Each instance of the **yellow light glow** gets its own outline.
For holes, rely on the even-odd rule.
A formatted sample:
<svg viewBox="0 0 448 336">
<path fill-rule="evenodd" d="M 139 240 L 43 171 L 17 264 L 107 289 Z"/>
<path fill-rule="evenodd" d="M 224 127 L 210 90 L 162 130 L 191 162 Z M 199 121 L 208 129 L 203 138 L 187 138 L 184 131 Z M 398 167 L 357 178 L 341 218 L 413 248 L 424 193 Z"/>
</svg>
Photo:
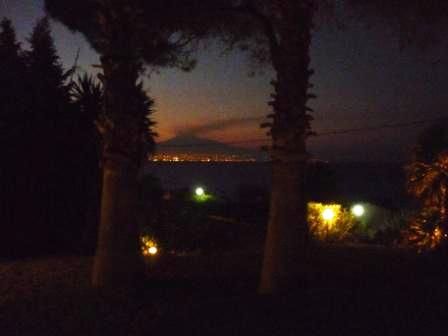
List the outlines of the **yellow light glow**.
<svg viewBox="0 0 448 336">
<path fill-rule="evenodd" d="M 159 252 L 157 244 L 157 242 L 147 235 L 141 237 L 141 251 L 144 256 L 151 256 L 155 255 Z"/>
<path fill-rule="evenodd" d="M 335 214 L 334 210 L 330 208 L 327 208 L 323 210 L 322 215 L 323 219 L 327 221 L 330 221 L 334 219 L 335 215 Z"/>
<path fill-rule="evenodd" d="M 311 234 L 316 238 L 323 241 L 336 241 L 344 239 L 349 233 L 355 222 L 353 214 L 342 206 L 341 204 L 331 203 L 324 204 L 322 203 L 310 202 L 308 205 L 308 211 L 307 218 Z"/>
</svg>

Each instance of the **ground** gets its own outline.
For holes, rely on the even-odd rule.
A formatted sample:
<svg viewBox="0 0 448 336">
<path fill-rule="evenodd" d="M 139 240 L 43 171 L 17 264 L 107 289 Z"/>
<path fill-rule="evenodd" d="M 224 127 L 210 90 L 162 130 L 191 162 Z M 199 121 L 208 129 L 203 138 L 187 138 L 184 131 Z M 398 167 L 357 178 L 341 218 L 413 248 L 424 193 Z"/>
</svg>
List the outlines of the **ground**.
<svg viewBox="0 0 448 336">
<path fill-rule="evenodd" d="M 327 334 L 336 335 L 429 334 L 445 330 L 448 313 L 448 283 L 444 266 L 435 259 L 418 257 L 408 251 L 362 246 L 329 246 L 316 249 L 309 266 L 303 267 L 303 276 L 297 290 L 274 296 L 257 296 L 256 289 L 260 260 L 259 254 L 237 252 L 211 256 L 166 257 L 148 265 L 148 276 L 143 287 L 131 296 L 118 293 L 106 296 L 90 289 L 88 281 L 92 258 L 61 256 L 0 262 L 0 335 L 169 335 L 173 334 L 192 335 L 310 335 Z"/>
</svg>

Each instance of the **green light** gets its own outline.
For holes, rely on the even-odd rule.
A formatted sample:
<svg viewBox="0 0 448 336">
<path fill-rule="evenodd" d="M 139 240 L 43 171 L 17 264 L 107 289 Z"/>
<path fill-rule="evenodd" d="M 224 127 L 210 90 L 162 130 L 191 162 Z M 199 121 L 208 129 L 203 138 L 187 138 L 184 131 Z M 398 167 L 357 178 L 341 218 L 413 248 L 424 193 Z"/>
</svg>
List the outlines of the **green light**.
<svg viewBox="0 0 448 336">
<path fill-rule="evenodd" d="M 365 208 L 361 205 L 360 204 L 356 204 L 356 205 L 352 207 L 351 211 L 354 216 L 359 217 L 363 216 L 365 212 Z"/>
<path fill-rule="evenodd" d="M 197 197 L 198 196 L 200 197 L 205 195 L 205 191 L 204 188 L 200 187 L 198 187 L 195 189 L 195 193 Z"/>
<path fill-rule="evenodd" d="M 207 193 L 206 192 L 204 187 L 196 187 L 194 190 L 194 192 L 192 198 L 197 202 L 201 203 L 206 202 L 213 199 L 212 195 L 211 195 Z"/>
</svg>

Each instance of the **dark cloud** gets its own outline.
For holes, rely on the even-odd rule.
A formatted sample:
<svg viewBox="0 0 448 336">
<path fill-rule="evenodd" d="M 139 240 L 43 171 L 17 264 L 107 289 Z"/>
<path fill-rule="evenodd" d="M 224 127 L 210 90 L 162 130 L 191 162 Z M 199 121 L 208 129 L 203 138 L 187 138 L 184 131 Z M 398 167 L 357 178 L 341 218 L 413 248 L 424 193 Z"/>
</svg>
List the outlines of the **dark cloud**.
<svg viewBox="0 0 448 336">
<path fill-rule="evenodd" d="M 263 119 L 262 117 L 248 117 L 246 118 L 235 118 L 210 122 L 196 126 L 179 129 L 178 128 L 177 135 L 201 135 L 206 134 L 213 131 L 218 131 L 225 130 L 230 128 L 237 127 L 245 125 L 252 124 L 257 127 L 261 123 Z"/>
</svg>

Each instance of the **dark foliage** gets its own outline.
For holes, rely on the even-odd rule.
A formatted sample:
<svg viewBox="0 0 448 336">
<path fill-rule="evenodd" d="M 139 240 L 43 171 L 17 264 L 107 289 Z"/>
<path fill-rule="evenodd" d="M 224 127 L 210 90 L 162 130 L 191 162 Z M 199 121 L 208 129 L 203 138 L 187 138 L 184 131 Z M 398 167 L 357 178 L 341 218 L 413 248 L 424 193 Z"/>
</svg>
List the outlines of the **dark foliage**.
<svg viewBox="0 0 448 336">
<path fill-rule="evenodd" d="M 326 163 L 322 162 L 310 162 L 307 167 L 305 184 L 308 197 L 310 201 L 322 202 L 327 203 L 331 203 L 337 201 L 340 197 L 339 188 L 339 184 L 334 169 Z"/>
<path fill-rule="evenodd" d="M 159 180 L 148 174 L 141 185 L 139 220 L 142 233 L 155 240 L 161 250 L 165 254 L 173 252 L 177 254 L 188 253 L 198 253 L 207 255 L 232 251 L 242 248 L 252 247 L 254 241 L 260 247 L 266 222 L 267 206 L 265 202 L 255 199 L 258 193 L 247 190 L 248 199 L 237 202 L 212 197 L 206 201 L 198 201 L 187 188 L 163 193 Z"/>
<path fill-rule="evenodd" d="M 45 4 L 48 12 L 53 18 L 59 20 L 74 31 L 80 32 L 84 35 L 95 50 L 102 54 L 118 53 L 123 57 L 131 58 L 135 61 L 142 61 L 151 66 L 158 67 L 177 67 L 188 71 L 194 66 L 194 62 L 190 57 L 195 45 L 193 42 L 197 36 L 205 36 L 210 30 L 212 23 L 216 25 L 218 15 L 212 15 L 225 4 L 229 4 L 227 0 L 209 1 L 205 2 L 196 0 L 178 1 L 149 1 L 135 0 L 123 2 L 114 0 L 103 2 L 93 0 L 73 1 L 63 3 L 59 1 L 47 0 Z M 107 28 L 105 22 L 112 22 L 116 23 L 111 27 Z M 114 49 L 110 49 L 112 39 L 114 43 Z"/>
<path fill-rule="evenodd" d="M 446 245 L 448 228 L 447 209 L 448 144 L 448 130 L 447 125 L 443 123 L 439 123 L 431 126 L 420 135 L 418 142 L 413 151 L 411 161 L 406 167 L 408 192 L 420 203 L 420 208 L 416 215 L 410 221 L 408 230 L 406 232 L 406 237 L 411 244 L 421 249 L 430 249 L 439 248 Z"/>
<path fill-rule="evenodd" d="M 24 153 L 27 144 L 23 137 L 26 121 L 26 107 L 23 99 L 23 95 L 26 89 L 26 85 L 23 81 L 26 71 L 25 64 L 20 45 L 16 39 L 15 32 L 9 20 L 5 18 L 1 21 L 0 28 L 0 143 L 0 150 L 2 154 L 2 163 L 0 167 L 0 200 L 1 232 L 0 253 L 4 254 L 12 248 L 10 241 L 19 241 L 22 237 L 21 231 L 16 227 L 15 216 L 21 212 L 20 205 L 23 201 L 19 192 L 25 188 L 25 182 L 20 174 L 25 170 Z"/>
<path fill-rule="evenodd" d="M 19 100 L 25 89 L 24 83 L 15 79 L 25 76 L 25 65 L 20 45 L 17 41 L 15 32 L 10 20 L 4 18 L 0 23 L 0 105 L 0 136 L 2 141 L 7 141 L 8 137 L 17 136 L 17 129 L 10 126 L 21 124 L 19 120 L 24 117 L 24 104 Z"/>
<path fill-rule="evenodd" d="M 402 46 L 414 45 L 424 49 L 446 41 L 448 17 L 448 3 L 443 0 L 430 0 L 426 1 L 416 0 L 379 0 L 369 1 L 345 0 L 355 12 L 355 16 L 365 22 L 369 22 L 372 24 L 387 24 L 399 34 Z"/>
<path fill-rule="evenodd" d="M 419 136 L 418 141 L 412 152 L 413 160 L 422 162 L 427 163 L 431 163 L 442 152 L 448 150 L 448 123 L 445 121 L 440 121 L 432 125 L 422 132 Z"/>
<path fill-rule="evenodd" d="M 138 116 L 140 120 L 139 124 L 142 128 L 140 133 L 144 135 L 141 143 L 143 147 L 142 152 L 142 161 L 145 162 L 150 154 L 154 153 L 155 147 L 155 142 L 154 138 L 158 135 L 152 130 L 156 124 L 152 119 L 152 115 L 154 112 L 154 100 L 148 96 L 143 86 L 143 82 L 136 83 L 135 92 L 135 97 L 130 100 L 136 104 L 134 109 L 138 112 Z"/>
<path fill-rule="evenodd" d="M 96 245 L 97 235 L 97 230 L 99 219 L 99 212 L 101 188 L 101 175 L 100 158 L 101 154 L 100 141 L 100 137 L 96 129 L 95 122 L 101 112 L 103 92 L 101 84 L 94 79 L 94 77 L 85 74 L 79 77 L 70 87 L 71 101 L 74 107 L 76 118 L 73 122 L 70 139 L 72 139 L 68 149 L 74 156 L 74 160 L 77 164 L 74 172 L 83 179 L 78 182 L 79 201 L 79 207 L 84 214 L 84 220 L 80 227 L 79 238 L 74 243 L 75 248 L 84 253 L 93 253 Z"/>
<path fill-rule="evenodd" d="M 2 118 L 5 122 L 4 143 L 5 163 L 1 179 L 6 201 L 6 214 L 3 219 L 1 254 L 9 256 L 50 253 L 71 247 L 79 237 L 79 232 L 84 223 L 83 217 L 85 212 L 81 206 L 82 188 L 87 182 L 82 175 L 78 174 L 77 166 L 82 165 L 75 143 L 79 139 L 73 127 L 77 122 L 78 115 L 75 106 L 70 103 L 70 86 L 66 83 L 70 72 L 65 72 L 60 63 L 51 35 L 48 21 L 45 17 L 37 23 L 29 39 L 30 49 L 24 52 L 12 37 L 14 29 L 4 19 L 1 34 L 9 44 L 5 43 L 0 46 L 2 58 L 9 52 L 10 58 L 6 63 L 0 62 L 9 70 L 1 73 L 8 79 L 8 84 L 3 86 L 1 101 Z"/>
<path fill-rule="evenodd" d="M 30 49 L 25 51 L 20 48 L 20 44 L 16 42 L 13 28 L 8 20 L 2 20 L 0 35 L 0 79 L 2 89 L 0 95 L 1 148 L 3 158 L 1 171 L 2 221 L 0 251 L 1 256 L 31 255 L 78 250 L 89 227 L 95 225 L 98 219 L 99 169 L 98 138 L 94 125 L 94 121 L 98 112 L 86 99 L 98 99 L 98 97 L 71 97 L 72 84 L 68 80 L 73 71 L 64 71 L 56 51 L 51 34 L 48 21 L 45 17 L 37 23 L 29 39 Z M 80 86 L 75 86 L 73 91 L 81 95 Z"/>
<path fill-rule="evenodd" d="M 89 75 L 79 76 L 75 82 L 71 81 L 74 69 L 65 72 L 60 62 L 53 41 L 48 20 L 44 18 L 37 23 L 29 39 L 31 49 L 24 51 L 16 40 L 14 30 L 9 20 L 5 19 L 1 22 L 0 39 L 0 81 L 1 85 L 0 100 L 1 150 L 5 159 L 0 170 L 2 230 L 0 249 L 0 256 L 32 255 L 65 252 L 93 253 L 95 248 L 99 213 L 101 185 L 100 148 L 101 139 L 94 124 L 103 111 L 103 86 Z M 145 129 L 143 143 L 145 154 L 154 151 L 154 123 L 151 119 L 153 100 L 147 96 L 141 83 L 136 85 L 134 98 L 135 110 L 140 111 L 141 125 Z"/>
</svg>

